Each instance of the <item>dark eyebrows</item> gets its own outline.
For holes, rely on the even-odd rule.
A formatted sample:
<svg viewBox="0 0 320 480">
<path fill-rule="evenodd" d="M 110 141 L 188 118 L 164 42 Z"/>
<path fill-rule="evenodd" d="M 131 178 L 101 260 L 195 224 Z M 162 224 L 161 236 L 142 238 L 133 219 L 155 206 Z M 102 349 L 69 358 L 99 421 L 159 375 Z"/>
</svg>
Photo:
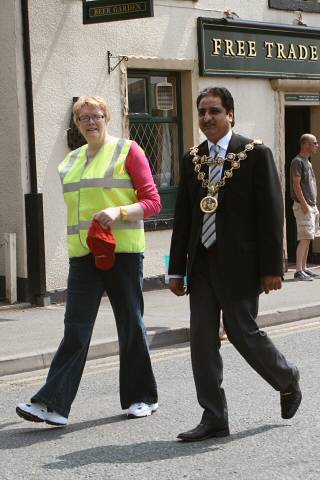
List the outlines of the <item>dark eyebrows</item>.
<svg viewBox="0 0 320 480">
<path fill-rule="evenodd" d="M 220 113 L 224 110 L 220 107 L 214 107 L 210 108 L 200 108 L 198 109 L 198 113 L 199 115 L 203 115 L 207 112 L 211 113 L 212 114 Z"/>
</svg>

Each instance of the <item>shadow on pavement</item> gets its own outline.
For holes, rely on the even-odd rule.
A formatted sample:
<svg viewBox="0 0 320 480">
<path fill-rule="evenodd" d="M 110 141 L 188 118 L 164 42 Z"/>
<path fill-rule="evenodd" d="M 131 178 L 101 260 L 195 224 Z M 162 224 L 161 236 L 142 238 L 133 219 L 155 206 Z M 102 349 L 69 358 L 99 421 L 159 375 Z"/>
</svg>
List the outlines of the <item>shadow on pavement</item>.
<svg viewBox="0 0 320 480">
<path fill-rule="evenodd" d="M 80 450 L 64 455 L 57 457 L 57 461 L 44 465 L 43 468 L 50 470 L 61 470 L 77 468 L 94 464 L 123 463 L 129 464 L 138 463 L 143 463 L 197 455 L 215 451 L 221 450 L 222 446 L 234 441 L 237 441 L 250 436 L 261 434 L 273 429 L 286 427 L 286 425 L 272 424 L 239 432 L 226 438 L 212 439 L 200 442 L 192 443 L 182 442 L 174 440 L 160 440 L 124 445 L 110 445 L 102 446 Z"/>
<path fill-rule="evenodd" d="M 6 429 L 0 432 L 0 450 L 15 449 L 29 446 L 46 441 L 55 441 L 71 433 L 87 429 L 119 422 L 124 421 L 128 421 L 126 414 L 111 416 L 94 420 L 90 420 L 71 424 L 65 427 L 51 427 L 44 423 L 37 423 L 24 421 L 12 423 L 0 424 L 0 430 Z M 23 422 L 24 426 L 28 425 L 29 428 L 4 429 L 8 426 L 16 424 L 21 424 Z"/>
</svg>

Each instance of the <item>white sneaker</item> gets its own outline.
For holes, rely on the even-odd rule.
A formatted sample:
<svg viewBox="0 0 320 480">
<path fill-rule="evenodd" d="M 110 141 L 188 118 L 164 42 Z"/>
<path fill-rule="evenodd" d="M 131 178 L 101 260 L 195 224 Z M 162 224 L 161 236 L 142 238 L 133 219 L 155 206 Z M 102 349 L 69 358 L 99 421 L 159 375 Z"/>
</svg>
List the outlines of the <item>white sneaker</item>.
<svg viewBox="0 0 320 480">
<path fill-rule="evenodd" d="M 137 418 L 142 417 L 149 416 L 155 412 L 158 408 L 158 403 L 148 404 L 141 402 L 137 403 L 135 403 L 130 406 L 127 413 L 127 417 L 130 418 Z"/>
<path fill-rule="evenodd" d="M 68 419 L 59 414 L 55 411 L 49 411 L 46 405 L 39 403 L 20 403 L 16 408 L 16 412 L 18 415 L 26 420 L 36 422 L 45 422 L 50 425 L 61 426 L 67 425 Z"/>
</svg>

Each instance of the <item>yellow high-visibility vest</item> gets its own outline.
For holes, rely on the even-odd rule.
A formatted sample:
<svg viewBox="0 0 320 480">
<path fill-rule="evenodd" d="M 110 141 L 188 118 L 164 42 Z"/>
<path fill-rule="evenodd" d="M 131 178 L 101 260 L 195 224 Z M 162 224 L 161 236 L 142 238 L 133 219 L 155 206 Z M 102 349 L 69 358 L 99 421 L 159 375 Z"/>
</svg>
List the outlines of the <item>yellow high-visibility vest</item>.
<svg viewBox="0 0 320 480">
<path fill-rule="evenodd" d="M 64 199 L 67 205 L 68 217 L 67 225 L 68 253 L 70 257 L 78 257 L 86 255 L 90 252 L 86 242 L 87 234 L 90 223 L 94 215 L 105 208 L 132 204 L 138 201 L 137 196 L 130 177 L 127 173 L 125 167 L 125 161 L 132 143 L 128 140 L 119 138 L 117 142 L 103 145 L 92 161 L 88 165 L 87 158 L 87 144 L 69 153 L 58 168 L 63 188 Z M 133 222 L 117 220 L 112 225 L 112 231 L 116 240 L 116 252 L 136 253 L 145 251 L 145 241 L 143 220 Z"/>
</svg>

